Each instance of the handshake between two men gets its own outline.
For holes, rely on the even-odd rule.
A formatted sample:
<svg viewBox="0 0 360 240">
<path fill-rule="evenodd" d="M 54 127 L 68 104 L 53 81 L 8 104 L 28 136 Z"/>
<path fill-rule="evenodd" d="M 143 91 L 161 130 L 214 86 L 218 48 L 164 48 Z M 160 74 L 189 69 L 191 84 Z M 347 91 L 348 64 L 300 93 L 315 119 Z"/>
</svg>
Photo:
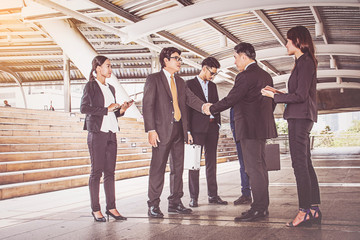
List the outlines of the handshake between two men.
<svg viewBox="0 0 360 240">
<path fill-rule="evenodd" d="M 158 142 L 160 142 L 160 140 L 158 134 L 155 130 L 151 130 L 153 131 L 149 131 L 148 140 L 152 147 L 158 147 Z M 211 115 L 210 108 L 210 106 L 213 104 L 211 103 L 204 103 L 202 106 L 202 112 L 207 115 Z M 193 140 L 191 134 L 187 137 L 189 137 L 189 143 L 191 142 L 192 144 Z"/>
<path fill-rule="evenodd" d="M 202 109 L 203 113 L 207 115 L 211 115 L 210 109 L 210 105 L 211 107 L 212 103 L 204 103 L 202 107 Z"/>
</svg>

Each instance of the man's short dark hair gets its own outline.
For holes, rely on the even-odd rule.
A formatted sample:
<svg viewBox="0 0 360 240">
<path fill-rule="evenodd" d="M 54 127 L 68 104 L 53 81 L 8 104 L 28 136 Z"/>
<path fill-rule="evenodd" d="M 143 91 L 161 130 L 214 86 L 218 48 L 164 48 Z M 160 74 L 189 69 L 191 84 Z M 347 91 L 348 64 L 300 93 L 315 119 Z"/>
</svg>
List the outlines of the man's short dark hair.
<svg viewBox="0 0 360 240">
<path fill-rule="evenodd" d="M 166 67 L 165 66 L 165 62 L 164 59 L 166 58 L 170 60 L 171 55 L 176 52 L 180 55 L 181 55 L 181 51 L 178 49 L 174 47 L 166 47 L 168 48 L 164 48 L 161 50 L 159 60 L 162 68 Z"/>
<path fill-rule="evenodd" d="M 235 52 L 239 54 L 239 53 L 243 53 L 248 57 L 253 60 L 257 59 L 256 58 L 256 53 L 252 44 L 244 42 L 237 44 L 234 48 Z"/>
<path fill-rule="evenodd" d="M 216 59 L 213 57 L 208 57 L 204 59 L 201 64 L 203 66 L 201 67 L 207 66 L 211 68 L 220 68 L 220 64 L 217 59 Z"/>
</svg>

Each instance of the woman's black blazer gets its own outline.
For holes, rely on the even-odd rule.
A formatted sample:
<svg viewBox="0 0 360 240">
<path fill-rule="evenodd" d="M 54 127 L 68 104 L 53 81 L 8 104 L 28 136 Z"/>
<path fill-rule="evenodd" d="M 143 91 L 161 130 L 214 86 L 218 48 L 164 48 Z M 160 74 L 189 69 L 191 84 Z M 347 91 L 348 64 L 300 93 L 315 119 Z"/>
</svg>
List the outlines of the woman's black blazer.
<svg viewBox="0 0 360 240">
<path fill-rule="evenodd" d="M 108 111 L 107 107 L 104 107 L 104 96 L 97 82 L 95 81 L 89 81 L 85 86 L 82 97 L 80 109 L 81 113 L 86 114 L 84 126 L 84 130 L 95 132 L 99 132 L 102 126 L 103 116 L 107 115 Z M 111 91 L 115 99 L 115 90 L 113 86 L 109 85 Z M 122 116 L 119 110 L 114 112 L 116 117 Z"/>
<path fill-rule="evenodd" d="M 286 103 L 286 107 L 284 113 L 284 119 L 309 119 L 316 123 L 317 119 L 317 111 L 316 88 L 317 79 L 316 76 L 316 67 L 314 61 L 308 53 L 304 53 L 303 55 L 296 60 L 294 69 L 293 70 L 288 81 L 288 94 L 276 94 L 274 97 L 274 101 L 277 103 Z"/>
</svg>

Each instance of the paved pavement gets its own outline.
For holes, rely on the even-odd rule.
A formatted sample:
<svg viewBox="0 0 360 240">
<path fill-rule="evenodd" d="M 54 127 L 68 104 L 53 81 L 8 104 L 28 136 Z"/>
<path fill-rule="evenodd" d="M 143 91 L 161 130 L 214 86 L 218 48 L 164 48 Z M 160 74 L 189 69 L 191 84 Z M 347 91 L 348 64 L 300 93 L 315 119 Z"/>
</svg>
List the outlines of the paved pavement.
<svg viewBox="0 0 360 240">
<path fill-rule="evenodd" d="M 147 214 L 147 189 L 148 177 L 142 177 L 118 181 L 116 183 L 117 208 L 122 215 L 128 217 L 128 221 L 115 221 L 111 219 L 105 223 L 98 223 L 93 221 L 90 208 L 88 188 L 84 187 L 0 201 L 0 239 L 177 239 L 301 239 L 353 239 L 360 239 L 360 148 L 314 150 L 313 162 L 319 178 L 322 202 L 321 207 L 323 214 L 323 225 L 306 228 L 287 228 L 284 224 L 296 216 L 298 205 L 295 181 L 289 155 L 282 155 L 281 170 L 269 173 L 270 183 L 270 198 L 269 217 L 258 222 L 244 223 L 233 222 L 234 217 L 238 216 L 250 207 L 245 205 L 234 206 L 232 202 L 240 196 L 240 186 L 239 165 L 237 161 L 218 164 L 218 175 L 219 195 L 225 200 L 229 201 L 229 205 L 225 206 L 212 205 L 207 202 L 206 182 L 204 169 L 201 169 L 199 207 L 193 209 L 193 214 L 187 215 L 167 214 L 168 183 L 169 175 L 167 174 L 160 207 L 165 215 L 165 219 L 148 219 Z M 187 206 L 189 202 L 187 174 L 185 171 L 184 176 L 184 192 L 183 203 Z M 104 199 L 102 198 L 102 207 L 105 208 Z"/>
</svg>

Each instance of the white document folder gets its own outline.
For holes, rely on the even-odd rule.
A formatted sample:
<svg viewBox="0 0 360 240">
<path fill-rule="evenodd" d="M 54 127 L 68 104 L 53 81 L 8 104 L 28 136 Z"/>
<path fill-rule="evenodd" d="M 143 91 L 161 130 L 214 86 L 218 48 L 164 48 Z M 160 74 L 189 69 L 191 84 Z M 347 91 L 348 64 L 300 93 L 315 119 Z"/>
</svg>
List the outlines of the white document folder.
<svg viewBox="0 0 360 240">
<path fill-rule="evenodd" d="M 198 170 L 200 169 L 201 151 L 201 145 L 191 144 L 185 144 L 184 155 L 184 169 L 189 170 Z"/>
</svg>

